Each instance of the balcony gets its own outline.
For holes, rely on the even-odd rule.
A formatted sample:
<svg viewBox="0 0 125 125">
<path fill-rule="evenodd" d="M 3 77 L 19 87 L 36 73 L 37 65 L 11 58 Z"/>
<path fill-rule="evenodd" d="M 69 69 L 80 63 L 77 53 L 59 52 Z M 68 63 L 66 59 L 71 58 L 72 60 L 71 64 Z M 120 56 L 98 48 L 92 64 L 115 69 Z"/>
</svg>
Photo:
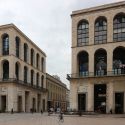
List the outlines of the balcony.
<svg viewBox="0 0 125 125">
<path fill-rule="evenodd" d="M 121 76 L 125 75 L 125 70 L 118 69 L 114 69 L 116 70 L 106 72 L 102 71 L 96 71 L 96 73 L 92 72 L 83 72 L 71 74 L 67 74 L 67 78 L 68 80 L 72 79 L 85 78 L 97 77 L 101 77 L 114 76 Z"/>
<path fill-rule="evenodd" d="M 32 83 L 28 83 L 17 79 L 11 78 L 7 78 L 9 79 L 0 79 L 0 83 L 13 83 L 17 84 L 28 87 L 34 89 L 44 92 L 48 91 L 46 90 L 48 89 L 35 85 L 30 84 Z"/>
</svg>

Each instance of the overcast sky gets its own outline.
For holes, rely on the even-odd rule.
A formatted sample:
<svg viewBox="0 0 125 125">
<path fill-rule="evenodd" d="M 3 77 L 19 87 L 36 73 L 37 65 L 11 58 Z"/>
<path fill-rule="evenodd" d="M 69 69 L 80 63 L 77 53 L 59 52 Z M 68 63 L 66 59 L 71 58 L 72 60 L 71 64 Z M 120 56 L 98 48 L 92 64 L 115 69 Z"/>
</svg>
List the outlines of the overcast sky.
<svg viewBox="0 0 125 125">
<path fill-rule="evenodd" d="M 13 23 L 33 41 L 46 53 L 47 57 L 47 72 L 52 75 L 56 75 L 60 76 L 61 80 L 69 86 L 69 82 L 66 79 L 66 74 L 71 73 L 71 20 L 70 15 L 72 11 L 100 5 L 114 2 L 123 1 L 121 0 L 0 0 L 0 25 L 11 23 Z"/>
</svg>

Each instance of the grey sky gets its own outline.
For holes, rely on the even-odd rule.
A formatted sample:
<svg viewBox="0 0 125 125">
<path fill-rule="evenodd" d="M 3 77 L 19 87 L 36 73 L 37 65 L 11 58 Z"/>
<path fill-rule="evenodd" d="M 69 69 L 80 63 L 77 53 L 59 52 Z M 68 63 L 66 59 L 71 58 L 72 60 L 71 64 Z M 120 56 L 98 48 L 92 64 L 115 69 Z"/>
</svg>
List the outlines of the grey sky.
<svg viewBox="0 0 125 125">
<path fill-rule="evenodd" d="M 96 6 L 113 2 L 123 1 L 121 0 L 0 0 L 0 25 L 11 23 L 13 23 L 20 29 L 33 41 L 47 54 L 47 72 L 52 75 L 56 75 L 60 76 L 61 80 L 65 83 L 69 85 L 67 80 L 66 79 L 66 74 L 70 73 L 71 67 L 71 21 L 70 14 L 75 10 L 82 9 L 94 6 Z"/>
</svg>

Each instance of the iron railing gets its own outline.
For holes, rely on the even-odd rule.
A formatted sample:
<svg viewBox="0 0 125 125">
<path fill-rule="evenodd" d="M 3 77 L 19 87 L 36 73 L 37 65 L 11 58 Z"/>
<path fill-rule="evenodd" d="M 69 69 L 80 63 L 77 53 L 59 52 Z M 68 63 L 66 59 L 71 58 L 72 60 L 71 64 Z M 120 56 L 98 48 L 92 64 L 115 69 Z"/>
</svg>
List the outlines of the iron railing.
<svg viewBox="0 0 125 125">
<path fill-rule="evenodd" d="M 34 85 L 30 83 L 22 81 L 23 80 L 19 80 L 15 78 L 6 78 L 4 79 L 0 79 L 0 83 L 13 83 L 21 85 L 32 88 L 33 89 L 35 89 L 46 92 L 48 90 L 45 88 L 41 87 L 37 85 Z"/>
<path fill-rule="evenodd" d="M 67 78 L 68 80 L 76 78 L 81 78 L 94 77 L 98 77 L 111 76 L 118 76 L 125 75 L 125 71 L 116 70 L 118 71 L 112 70 L 114 71 L 102 72 L 95 72 L 97 73 L 91 72 L 84 72 L 69 74 L 67 74 Z"/>
</svg>

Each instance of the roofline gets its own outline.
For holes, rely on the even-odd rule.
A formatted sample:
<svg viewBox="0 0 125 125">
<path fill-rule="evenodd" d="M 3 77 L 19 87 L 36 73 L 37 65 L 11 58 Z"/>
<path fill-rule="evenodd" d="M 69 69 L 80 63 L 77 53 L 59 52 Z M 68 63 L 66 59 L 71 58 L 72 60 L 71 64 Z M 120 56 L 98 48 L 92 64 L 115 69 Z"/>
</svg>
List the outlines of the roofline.
<svg viewBox="0 0 125 125">
<path fill-rule="evenodd" d="M 113 3 L 105 4 L 98 6 L 88 8 L 74 11 L 72 11 L 71 17 L 76 15 L 90 12 L 102 10 L 103 9 L 104 10 L 105 9 L 112 8 L 120 6 L 125 6 L 125 1 L 120 1 L 122 2 L 117 2 Z"/>
<path fill-rule="evenodd" d="M 13 28 L 18 32 L 24 37 L 34 46 L 46 57 L 45 51 L 44 53 L 35 43 L 22 32 L 15 24 L 11 23 L 10 24 L 0 25 L 0 29 L 7 28 L 11 28 L 12 27 Z"/>
<path fill-rule="evenodd" d="M 51 74 L 46 73 L 46 79 L 52 80 L 48 78 L 47 75 L 51 77 L 57 81 L 61 83 L 62 84 L 57 84 L 60 85 L 65 88 L 67 89 L 67 85 L 65 84 L 61 81 L 57 79 L 50 75 Z"/>
</svg>

